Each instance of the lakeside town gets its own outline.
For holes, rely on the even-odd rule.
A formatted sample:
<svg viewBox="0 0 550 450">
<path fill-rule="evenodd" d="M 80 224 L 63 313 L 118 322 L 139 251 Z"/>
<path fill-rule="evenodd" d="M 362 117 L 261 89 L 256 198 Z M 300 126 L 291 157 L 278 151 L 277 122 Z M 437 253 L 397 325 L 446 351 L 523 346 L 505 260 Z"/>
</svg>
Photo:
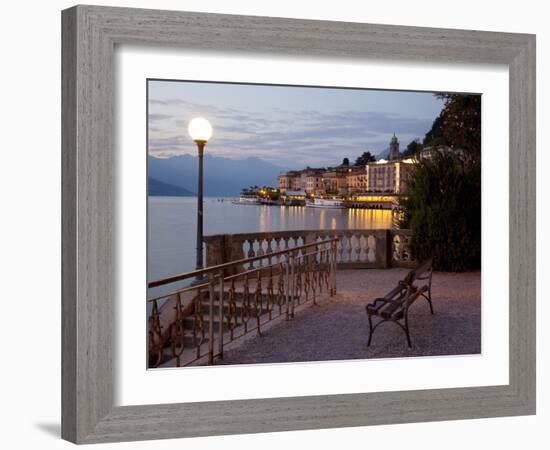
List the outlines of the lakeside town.
<svg viewBox="0 0 550 450">
<path fill-rule="evenodd" d="M 277 187 L 267 186 L 244 188 L 237 204 L 250 204 L 304 206 L 323 208 L 340 208 L 399 209 L 401 199 L 406 196 L 408 180 L 415 162 L 421 159 L 429 158 L 434 149 L 427 147 L 412 155 L 405 155 L 400 152 L 400 142 L 394 134 L 390 141 L 388 159 L 377 159 L 368 152 L 363 153 L 352 166 L 346 157 L 341 164 L 335 167 L 317 168 L 307 167 L 301 170 L 293 170 L 281 173 L 277 179 Z"/>
<path fill-rule="evenodd" d="M 152 82 L 149 92 L 153 94 L 149 151 L 159 157 L 148 159 L 155 176 L 162 175 L 160 160 L 167 176 L 156 181 L 184 189 L 181 196 L 150 196 L 148 200 L 148 233 L 147 364 L 149 369 L 224 364 L 262 364 L 397 357 L 480 354 L 481 346 L 481 96 L 477 94 L 403 92 L 267 86 Z M 180 137 L 182 120 L 188 121 L 188 140 Z M 215 105 L 208 104 L 208 118 L 202 116 L 205 99 L 216 99 Z M 397 326 L 378 326 L 390 322 Z"/>
</svg>

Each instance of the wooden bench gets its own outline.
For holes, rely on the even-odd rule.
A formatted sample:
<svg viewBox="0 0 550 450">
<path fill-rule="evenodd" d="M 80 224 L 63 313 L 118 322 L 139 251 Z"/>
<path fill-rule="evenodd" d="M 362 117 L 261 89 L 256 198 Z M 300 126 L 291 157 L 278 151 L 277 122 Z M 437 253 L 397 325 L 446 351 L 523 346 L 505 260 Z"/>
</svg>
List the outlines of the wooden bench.
<svg viewBox="0 0 550 450">
<path fill-rule="evenodd" d="M 430 258 L 408 272 L 404 279 L 399 281 L 396 287 L 394 288 L 383 297 L 375 299 L 373 302 L 366 305 L 366 312 L 368 317 L 369 327 L 369 336 L 367 346 L 370 346 L 374 331 L 381 323 L 388 322 L 394 322 L 404 331 L 407 339 L 408 346 L 411 347 L 411 342 L 408 323 L 408 310 L 415 300 L 422 296 L 428 301 L 431 314 L 434 314 L 431 295 L 432 273 L 432 259 Z M 376 316 L 380 319 L 373 327 L 372 316 Z"/>
</svg>

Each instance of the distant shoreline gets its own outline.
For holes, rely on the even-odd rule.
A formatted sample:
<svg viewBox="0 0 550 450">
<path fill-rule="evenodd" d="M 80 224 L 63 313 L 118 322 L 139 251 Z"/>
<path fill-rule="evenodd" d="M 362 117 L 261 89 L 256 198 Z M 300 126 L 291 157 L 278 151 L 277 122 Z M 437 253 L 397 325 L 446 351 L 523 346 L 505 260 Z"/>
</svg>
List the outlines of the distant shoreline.
<svg viewBox="0 0 550 450">
<path fill-rule="evenodd" d="M 156 198 L 197 198 L 196 194 L 190 195 L 176 195 L 154 194 L 148 194 L 147 197 Z M 206 195 L 202 197 L 205 199 L 238 199 L 240 195 L 228 196 L 220 196 L 210 195 L 206 196 Z"/>
</svg>

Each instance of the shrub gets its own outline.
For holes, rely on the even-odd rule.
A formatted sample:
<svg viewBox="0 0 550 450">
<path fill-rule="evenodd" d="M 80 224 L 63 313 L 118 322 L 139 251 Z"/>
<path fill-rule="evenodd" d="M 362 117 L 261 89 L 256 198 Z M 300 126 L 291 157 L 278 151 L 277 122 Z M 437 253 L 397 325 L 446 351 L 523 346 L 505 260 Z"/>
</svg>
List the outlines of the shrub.
<svg viewBox="0 0 550 450">
<path fill-rule="evenodd" d="M 435 152 L 432 158 L 419 161 L 412 171 L 408 184 L 407 199 L 403 201 L 405 212 L 402 225 L 413 230 L 411 250 L 415 258 L 420 261 L 430 256 L 434 257 L 434 269 L 445 271 L 457 271 L 478 270 L 481 266 L 481 173 L 479 160 L 463 159 L 458 152 L 448 151 L 446 152 Z"/>
</svg>

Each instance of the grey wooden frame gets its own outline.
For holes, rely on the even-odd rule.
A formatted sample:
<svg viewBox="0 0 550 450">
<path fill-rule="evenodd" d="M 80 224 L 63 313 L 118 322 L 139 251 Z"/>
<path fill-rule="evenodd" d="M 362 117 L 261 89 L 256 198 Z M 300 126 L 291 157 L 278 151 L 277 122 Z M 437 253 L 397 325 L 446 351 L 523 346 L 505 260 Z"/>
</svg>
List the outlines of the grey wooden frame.
<svg viewBox="0 0 550 450">
<path fill-rule="evenodd" d="M 535 414 L 535 39 L 534 35 L 319 21 L 87 6 L 76 6 L 62 12 L 62 207 L 62 438 L 78 443 L 84 443 L 263 432 L 394 423 Z M 498 386 L 297 397 L 270 399 L 113 407 L 112 353 L 115 267 L 113 259 L 114 227 L 113 60 L 114 45 L 127 43 L 186 48 L 334 58 L 378 58 L 419 61 L 503 64 L 509 66 L 510 96 L 510 298 L 509 385 Z"/>
</svg>

